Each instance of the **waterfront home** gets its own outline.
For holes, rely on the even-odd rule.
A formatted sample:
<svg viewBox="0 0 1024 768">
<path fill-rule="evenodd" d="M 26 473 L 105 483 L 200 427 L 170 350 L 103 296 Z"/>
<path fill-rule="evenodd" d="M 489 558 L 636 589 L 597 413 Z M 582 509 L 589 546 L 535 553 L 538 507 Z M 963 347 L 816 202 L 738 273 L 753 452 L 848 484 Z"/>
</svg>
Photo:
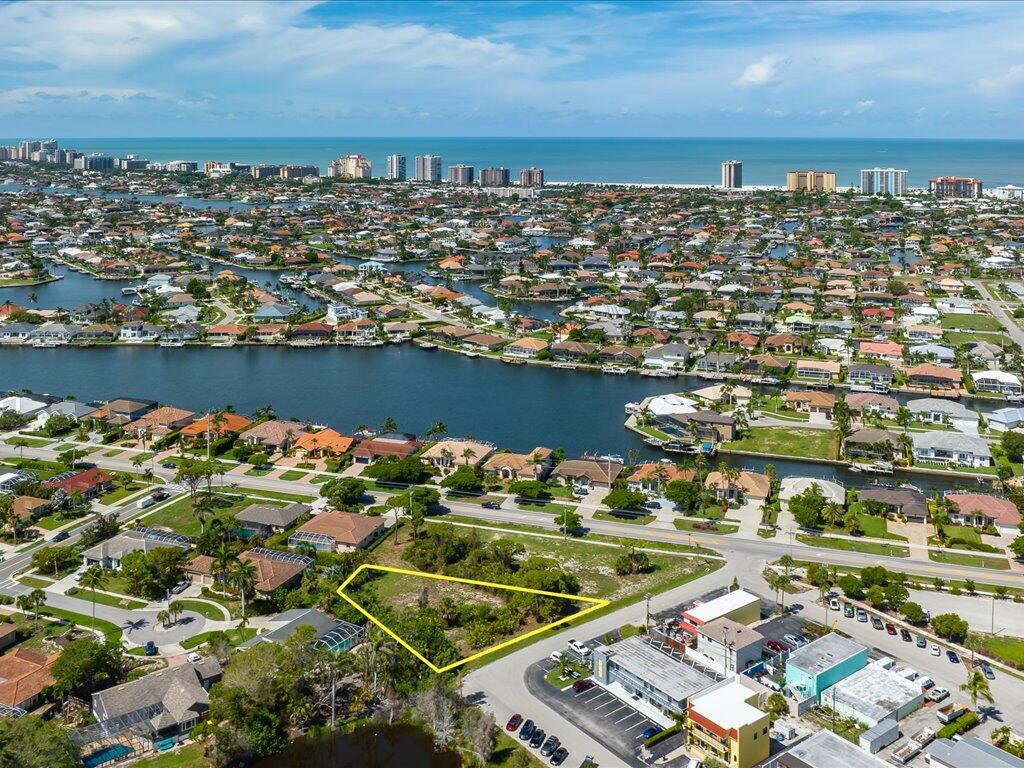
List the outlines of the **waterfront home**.
<svg viewBox="0 0 1024 768">
<path fill-rule="evenodd" d="M 844 440 L 843 447 L 844 455 L 848 458 L 853 458 L 891 461 L 896 455 L 900 454 L 901 439 L 899 435 L 888 430 L 872 428 L 862 428 L 855 431 Z"/>
<path fill-rule="evenodd" d="M 305 504 L 295 502 L 282 506 L 260 503 L 250 505 L 237 513 L 234 518 L 242 523 L 242 527 L 256 535 L 265 536 L 282 531 L 291 526 L 301 517 L 311 512 L 311 507 Z"/>
<path fill-rule="evenodd" d="M 545 480 L 553 468 L 552 449 L 537 447 L 532 452 L 521 454 L 505 451 L 493 453 L 483 464 L 482 469 L 484 473 L 494 475 L 505 481 L 534 480 Z"/>
<path fill-rule="evenodd" d="M 893 420 L 898 416 L 899 403 L 894 397 L 874 392 L 852 392 L 846 395 L 846 403 L 852 415 L 864 422 L 867 417 L 872 415 Z"/>
<path fill-rule="evenodd" d="M 939 363 L 953 363 L 955 360 L 955 352 L 952 348 L 942 345 L 930 343 L 911 346 L 907 349 L 908 353 L 913 356 L 922 359 L 930 360 Z"/>
<path fill-rule="evenodd" d="M 649 367 L 667 369 L 686 369 L 691 355 L 690 347 L 682 343 L 669 343 L 654 346 L 645 351 L 643 357 L 643 364 Z"/>
<path fill-rule="evenodd" d="M 889 366 L 881 364 L 852 363 L 848 366 L 847 377 L 848 383 L 853 384 L 877 386 L 883 386 L 887 387 L 891 385 L 894 377 L 893 371 Z"/>
<path fill-rule="evenodd" d="M 600 349 L 598 353 L 598 358 L 601 363 L 613 363 L 631 366 L 638 365 L 643 358 L 643 353 L 639 350 L 629 347 L 618 345 L 608 345 Z"/>
<path fill-rule="evenodd" d="M 147 400 L 135 400 L 124 398 L 119 398 L 108 401 L 85 416 L 89 419 L 104 422 L 110 425 L 123 426 L 138 419 L 158 406 L 157 401 Z"/>
<path fill-rule="evenodd" d="M 822 414 L 827 419 L 831 419 L 833 409 L 836 403 L 836 397 L 830 393 L 816 390 L 805 390 L 801 391 L 787 390 L 783 395 L 783 400 L 787 406 L 799 412 L 804 412 L 812 414 Z"/>
<path fill-rule="evenodd" d="M 721 373 L 730 372 L 740 359 L 737 354 L 726 352 L 709 352 L 698 360 L 696 366 L 696 370 L 702 372 Z"/>
<path fill-rule="evenodd" d="M 494 450 L 494 445 L 471 440 L 445 439 L 437 442 L 421 453 L 421 458 L 445 475 L 460 466 L 478 467 Z"/>
<path fill-rule="evenodd" d="M 767 336 L 763 344 L 765 351 L 780 354 L 790 355 L 804 352 L 804 342 L 800 337 L 792 333 L 786 332 Z"/>
<path fill-rule="evenodd" d="M 958 402 L 941 398 L 920 398 L 908 401 L 906 407 L 918 420 L 934 424 L 947 424 L 960 431 L 977 431 L 978 414 Z"/>
<path fill-rule="evenodd" d="M 507 342 L 504 338 L 488 333 L 475 333 L 461 339 L 461 344 L 464 348 L 485 350 L 486 351 L 494 351 L 499 349 Z"/>
<path fill-rule="evenodd" d="M 270 597 L 278 589 L 286 590 L 298 585 L 305 570 L 314 563 L 314 558 L 305 556 L 297 556 L 291 553 L 263 547 L 256 547 L 239 554 L 238 559 L 253 566 L 255 570 L 254 589 L 257 595 L 265 599 Z"/>
<path fill-rule="evenodd" d="M 1019 428 L 1024 426 L 1024 408 L 1014 407 L 1002 408 L 987 414 L 987 421 L 990 428 L 997 431 L 1005 431 Z"/>
<path fill-rule="evenodd" d="M 617 461 L 589 458 L 564 460 L 551 472 L 551 477 L 560 484 L 589 488 L 597 488 L 610 489 L 612 482 L 622 473 L 623 465 Z"/>
<path fill-rule="evenodd" d="M 162 406 L 144 414 L 139 418 L 124 427 L 126 434 L 133 434 L 140 438 L 162 437 L 190 424 L 194 419 L 194 412 L 168 406 Z"/>
<path fill-rule="evenodd" d="M 796 375 L 800 378 L 822 381 L 830 381 L 839 377 L 841 370 L 840 362 L 829 360 L 799 359 L 796 364 Z"/>
<path fill-rule="evenodd" d="M 65 323 L 53 322 L 47 322 L 37 327 L 29 336 L 29 340 L 33 342 L 38 342 L 46 344 L 57 344 L 61 345 L 66 344 L 76 338 L 80 331 L 80 326 Z"/>
<path fill-rule="evenodd" d="M 153 743 L 184 740 L 209 711 L 209 688 L 222 677 L 222 667 L 215 657 L 209 656 L 197 662 L 161 669 L 134 680 L 92 694 L 92 712 L 98 723 L 121 722 L 153 712 L 144 722 L 147 735 Z"/>
<path fill-rule="evenodd" d="M 568 340 L 551 344 L 550 349 L 553 358 L 560 361 L 565 361 L 586 362 L 590 356 L 597 352 L 599 346 L 589 343 Z"/>
<path fill-rule="evenodd" d="M 319 322 L 310 322 L 294 326 L 291 330 L 291 336 L 293 340 L 300 341 L 319 341 L 321 342 L 329 340 L 334 332 L 334 327 L 325 323 Z"/>
<path fill-rule="evenodd" d="M 182 427 L 180 431 L 180 439 L 187 443 L 205 442 L 208 435 L 215 439 L 221 437 L 231 435 L 237 435 L 253 424 L 251 420 L 239 414 L 228 412 L 220 412 L 217 416 L 207 415 Z"/>
<path fill-rule="evenodd" d="M 503 354 L 510 357 L 529 359 L 535 358 L 539 354 L 548 349 L 549 343 L 542 339 L 528 336 L 513 341 L 506 345 L 503 350 Z"/>
<path fill-rule="evenodd" d="M 280 321 L 286 320 L 296 312 L 291 306 L 273 301 L 264 304 L 253 313 L 253 320 L 257 322 Z"/>
<path fill-rule="evenodd" d="M 971 374 L 975 387 L 978 391 L 995 392 L 1007 395 L 1019 395 L 1022 391 L 1020 379 L 1015 374 L 998 370 L 977 371 Z"/>
<path fill-rule="evenodd" d="M 746 499 L 754 501 L 763 501 L 767 499 L 770 493 L 771 483 L 769 478 L 764 474 L 747 470 L 741 470 L 736 478 L 727 481 L 724 475 L 717 470 L 708 473 L 705 479 L 704 485 L 706 489 L 715 491 L 716 498 L 722 501 L 740 501 Z"/>
<path fill-rule="evenodd" d="M 699 440 L 715 443 L 720 442 L 727 442 L 735 439 L 737 435 L 737 429 L 735 420 L 732 416 L 709 410 L 698 410 L 687 413 L 677 413 L 659 417 L 657 421 L 666 431 L 684 436 L 691 436 Z"/>
<path fill-rule="evenodd" d="M 649 462 L 638 465 L 627 479 L 627 486 L 630 490 L 634 490 L 656 494 L 660 494 L 668 483 L 678 480 L 692 481 L 696 475 L 695 470 L 690 468 L 681 469 L 670 463 L 660 462 Z"/>
<path fill-rule="evenodd" d="M 69 495 L 78 494 L 87 499 L 91 499 L 110 491 L 114 485 L 112 477 L 95 467 L 78 472 L 70 472 L 59 475 L 43 483 L 43 488 L 54 489 L 61 489 Z"/>
<path fill-rule="evenodd" d="M 141 321 L 126 323 L 120 327 L 119 340 L 132 343 L 143 343 L 156 341 L 159 337 L 163 329 L 159 326 Z"/>
<path fill-rule="evenodd" d="M 313 432 L 304 432 L 298 436 L 291 448 L 292 454 L 301 458 L 323 458 L 331 456 L 341 456 L 350 450 L 355 442 L 354 438 L 340 433 L 329 427 Z"/>
<path fill-rule="evenodd" d="M 403 433 L 392 432 L 379 434 L 369 439 L 362 440 L 353 451 L 353 461 L 358 464 L 368 464 L 385 457 L 406 458 L 413 455 L 421 446 L 421 442 L 416 439 L 414 435 Z"/>
<path fill-rule="evenodd" d="M 928 431 L 912 435 L 914 460 L 919 463 L 937 463 L 976 468 L 992 466 L 992 455 L 989 443 L 983 438 L 964 434 L 942 431 Z"/>
<path fill-rule="evenodd" d="M 376 338 L 377 334 L 377 329 L 376 322 L 368 318 L 360 318 L 337 325 L 336 333 L 339 340 L 355 341 L 362 340 L 371 340 Z"/>
<path fill-rule="evenodd" d="M 930 513 L 927 497 L 917 489 L 904 487 L 894 488 L 882 486 L 869 486 L 858 490 L 858 500 L 865 505 L 874 505 L 884 514 L 901 515 L 911 522 L 927 522 L 930 518 Z"/>
<path fill-rule="evenodd" d="M 13 395 L 4 398 L 0 398 L 0 412 L 6 411 L 10 411 L 21 416 L 28 417 L 36 416 L 42 412 L 47 408 L 48 403 L 30 397 Z"/>
<path fill-rule="evenodd" d="M 212 342 L 221 342 L 234 340 L 243 335 L 246 329 L 243 325 L 233 323 L 231 324 L 219 324 L 211 326 L 206 333 L 207 339 Z"/>
<path fill-rule="evenodd" d="M 944 498 L 951 506 L 948 517 L 951 523 L 981 527 L 992 526 L 1016 536 L 1021 522 L 1021 513 L 1014 503 L 1005 498 L 987 494 L 960 492 L 956 493 L 947 493 Z"/>
<path fill-rule="evenodd" d="M 909 383 L 916 386 L 943 389 L 955 389 L 960 387 L 962 383 L 962 373 L 958 370 L 929 363 L 925 363 L 907 369 L 906 373 Z"/>
<path fill-rule="evenodd" d="M 77 337 L 78 341 L 99 342 L 111 342 L 118 338 L 120 334 L 120 328 L 114 324 L 108 323 L 96 323 L 83 326 Z"/>
<path fill-rule="evenodd" d="M 285 452 L 292 446 L 301 433 L 306 430 L 306 426 L 298 422 L 274 419 L 257 424 L 240 433 L 239 438 L 245 443 L 255 448 L 261 448 L 273 453 L 277 451 Z"/>
<path fill-rule="evenodd" d="M 82 551 L 83 563 L 85 567 L 96 565 L 104 569 L 119 570 L 125 556 L 133 552 L 147 553 L 160 548 L 176 548 L 184 552 L 191 548 L 191 540 L 187 537 L 151 528 L 142 527 L 123 531 L 110 538 Z"/>
<path fill-rule="evenodd" d="M 9 344 L 20 344 L 26 342 L 36 329 L 35 325 L 23 322 L 15 322 L 0 326 L 0 343 Z"/>
<path fill-rule="evenodd" d="M 903 356 L 903 346 L 899 343 L 887 341 L 859 341 L 857 350 L 860 357 L 871 360 L 877 360 L 894 364 L 898 364 L 902 362 Z"/>
<path fill-rule="evenodd" d="M 40 702 L 43 690 L 54 683 L 51 671 L 53 665 L 59 657 L 60 653 L 46 654 L 22 647 L 0 655 L 0 706 L 8 708 L 7 712 L 16 709 L 28 711 L 34 709 Z"/>
<path fill-rule="evenodd" d="M 331 552 L 343 552 L 365 547 L 385 532 L 385 524 L 382 518 L 339 511 L 327 511 L 319 513 L 302 525 L 289 537 L 288 543 L 289 547 L 309 546 L 318 551 Z"/>
</svg>

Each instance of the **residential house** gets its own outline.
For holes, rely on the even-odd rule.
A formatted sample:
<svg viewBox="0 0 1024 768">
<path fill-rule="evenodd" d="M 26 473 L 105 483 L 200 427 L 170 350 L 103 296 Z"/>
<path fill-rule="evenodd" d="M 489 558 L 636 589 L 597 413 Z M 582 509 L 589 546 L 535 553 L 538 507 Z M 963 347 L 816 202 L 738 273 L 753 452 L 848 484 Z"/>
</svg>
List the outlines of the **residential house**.
<svg viewBox="0 0 1024 768">
<path fill-rule="evenodd" d="M 304 432 L 298 436 L 291 448 L 293 455 L 302 458 L 322 458 L 332 456 L 340 456 L 346 453 L 351 449 L 355 442 L 355 438 L 341 434 L 332 428 L 328 427 L 314 432 Z"/>
<path fill-rule="evenodd" d="M 894 375 L 891 367 L 881 364 L 852 363 L 848 366 L 847 375 L 847 382 L 853 385 L 865 385 L 888 388 L 892 384 Z"/>
<path fill-rule="evenodd" d="M 542 352 L 547 350 L 549 346 L 548 342 L 539 338 L 526 336 L 516 340 L 506 345 L 503 350 L 503 354 L 510 357 L 528 359 L 534 358 Z"/>
<path fill-rule="evenodd" d="M 962 375 L 960 371 L 955 369 L 930 363 L 924 363 L 907 369 L 906 373 L 909 383 L 916 386 L 943 389 L 955 389 L 961 387 L 962 381 Z"/>
<path fill-rule="evenodd" d="M 162 331 L 162 327 L 142 321 L 135 321 L 123 324 L 119 332 L 119 340 L 131 343 L 143 343 L 156 341 L 159 338 Z"/>
<path fill-rule="evenodd" d="M 87 549 L 82 552 L 83 563 L 85 567 L 97 565 L 104 569 L 119 570 L 125 556 L 133 552 L 148 553 L 156 549 L 173 547 L 185 552 L 191 548 L 192 542 L 188 537 L 148 527 L 140 527 L 123 531 Z"/>
<path fill-rule="evenodd" d="M 0 656 L 0 706 L 27 711 L 35 708 L 40 702 L 43 690 L 54 683 L 51 671 L 60 654 L 46 654 L 26 648 L 17 648 Z"/>
<path fill-rule="evenodd" d="M 912 437 L 914 458 L 916 463 L 936 463 L 977 468 L 992 466 L 992 455 L 988 441 L 979 437 L 951 432 L 930 430 L 922 433 L 914 433 Z"/>
<path fill-rule="evenodd" d="M 747 499 L 755 501 L 763 501 L 767 499 L 770 493 L 771 482 L 767 475 L 747 470 L 741 470 L 736 478 L 728 481 L 722 473 L 716 470 L 708 473 L 704 484 L 706 489 L 713 490 L 719 500 L 728 501 Z"/>
<path fill-rule="evenodd" d="M 627 487 L 631 490 L 636 490 L 648 493 L 661 494 L 667 484 L 676 480 L 692 481 L 696 475 L 695 470 L 688 468 L 682 469 L 670 463 L 662 462 L 649 462 L 638 465 L 633 472 L 627 479 Z"/>
<path fill-rule="evenodd" d="M 891 461 L 897 455 L 902 453 L 900 435 L 887 430 L 871 428 L 862 428 L 855 431 L 844 440 L 844 453 L 847 458 L 854 458 Z"/>
<path fill-rule="evenodd" d="M 241 433 L 239 439 L 252 447 L 262 449 L 272 454 L 277 451 L 286 452 L 306 429 L 305 425 L 298 422 L 280 420 L 276 419 L 255 424 Z"/>
<path fill-rule="evenodd" d="M 314 562 L 314 558 L 306 556 L 298 556 L 288 552 L 261 547 L 256 547 L 240 554 L 238 560 L 252 565 L 255 570 L 254 589 L 259 597 L 268 598 L 278 589 L 288 589 L 298 584 L 304 571 Z"/>
<path fill-rule="evenodd" d="M 209 414 L 184 426 L 180 430 L 180 440 L 193 443 L 201 441 L 205 442 L 209 434 L 214 439 L 230 435 L 237 435 L 252 425 L 251 420 L 239 414 L 227 412 L 223 412 L 216 415 Z"/>
<path fill-rule="evenodd" d="M 259 634 L 241 644 L 238 650 L 245 650 L 261 643 L 283 644 L 302 627 L 313 628 L 313 646 L 322 647 L 334 652 L 349 650 L 364 639 L 366 632 L 365 628 L 335 618 L 315 608 L 298 608 L 288 610 L 264 619 L 264 627 Z"/>
<path fill-rule="evenodd" d="M 586 362 L 592 354 L 596 353 L 598 349 L 597 345 L 581 342 L 567 340 L 550 345 L 550 351 L 553 358 L 560 361 L 577 362 Z"/>
<path fill-rule="evenodd" d="M 725 352 L 709 352 L 698 360 L 696 366 L 696 370 L 702 372 L 723 373 L 731 371 L 734 365 L 738 363 L 740 359 L 737 354 Z"/>
<path fill-rule="evenodd" d="M 367 546 L 386 531 L 383 518 L 338 511 L 325 511 L 316 515 L 297 529 L 289 538 L 288 543 L 290 547 L 311 547 L 317 551 L 338 552 L 350 551 Z"/>
<path fill-rule="evenodd" d="M 282 531 L 294 525 L 299 518 L 310 513 L 312 508 L 305 504 L 294 502 L 283 506 L 259 503 L 250 505 L 238 512 L 235 517 L 242 525 L 246 529 L 256 535 L 263 536 Z"/>
<path fill-rule="evenodd" d="M 125 432 L 143 438 L 162 437 L 177 431 L 191 423 L 194 419 L 194 412 L 168 406 L 162 406 L 148 412 L 139 418 L 125 426 Z"/>
<path fill-rule="evenodd" d="M 437 442 L 425 450 L 421 455 L 422 459 L 445 474 L 449 473 L 461 466 L 478 467 L 494 450 L 494 445 L 471 440 L 445 439 Z"/>
<path fill-rule="evenodd" d="M 423 444 L 410 434 L 393 432 L 377 434 L 372 438 L 362 440 L 352 453 L 355 464 L 368 464 L 385 457 L 406 458 L 413 455 Z"/>
<path fill-rule="evenodd" d="M 820 381 L 830 381 L 839 377 L 841 370 L 841 365 L 838 361 L 830 360 L 800 359 L 796 365 L 796 374 L 798 378 L 810 379 Z"/>
<path fill-rule="evenodd" d="M 869 486 L 858 490 L 858 500 L 863 504 L 879 504 L 885 514 L 899 515 L 912 522 L 927 522 L 930 517 L 928 499 L 924 494 L 916 489 L 903 487 L 893 488 L 882 486 Z"/>
<path fill-rule="evenodd" d="M 483 463 L 482 470 L 487 474 L 492 474 L 506 481 L 533 480 L 545 480 L 553 468 L 552 450 L 542 447 L 537 447 L 531 453 L 521 454 L 504 451 L 494 453 Z"/>
<path fill-rule="evenodd" d="M 908 401 L 906 407 L 916 419 L 933 424 L 947 424 L 961 431 L 977 431 L 978 414 L 957 401 L 938 398 L 920 398 Z"/>
<path fill-rule="evenodd" d="M 858 354 L 863 358 L 871 360 L 877 360 L 893 364 L 898 364 L 902 362 L 903 356 L 903 346 L 899 343 L 888 341 L 860 341 L 858 344 Z"/>
<path fill-rule="evenodd" d="M 852 392 L 846 395 L 846 403 L 852 415 L 862 421 L 866 421 L 868 417 L 872 415 L 888 419 L 895 420 L 900 406 L 898 401 L 891 396 L 875 392 Z"/>
<path fill-rule="evenodd" d="M 551 477 L 561 484 L 588 488 L 592 487 L 610 489 L 612 482 L 622 473 L 623 465 L 614 461 L 588 458 L 564 460 L 551 472 Z"/>
<path fill-rule="evenodd" d="M 101 495 L 111 490 L 113 486 L 113 478 L 96 467 L 78 472 L 70 472 L 59 475 L 43 483 L 43 487 L 56 490 L 61 489 L 69 495 L 79 494 L 86 499 L 91 499 Z"/>
<path fill-rule="evenodd" d="M 830 393 L 816 390 L 809 390 L 799 391 L 787 390 L 783 395 L 783 399 L 786 405 L 799 412 L 804 412 L 814 414 L 823 414 L 826 419 L 831 419 L 833 409 L 836 403 L 836 397 Z"/>
<path fill-rule="evenodd" d="M 1022 391 L 1020 379 L 1015 374 L 998 370 L 972 372 L 971 376 L 977 391 L 995 392 L 1007 395 L 1020 395 Z"/>
<path fill-rule="evenodd" d="M 137 420 L 150 411 L 158 407 L 158 402 L 150 400 L 135 400 L 122 398 L 107 401 L 107 402 L 87 415 L 88 419 L 105 422 L 109 425 L 116 425 L 123 426 Z"/>
<path fill-rule="evenodd" d="M 947 493 L 944 498 L 952 507 L 949 514 L 949 522 L 971 526 L 992 526 L 1016 536 L 1021 522 L 1021 514 L 1015 504 L 1006 498 L 980 493 Z"/>
</svg>

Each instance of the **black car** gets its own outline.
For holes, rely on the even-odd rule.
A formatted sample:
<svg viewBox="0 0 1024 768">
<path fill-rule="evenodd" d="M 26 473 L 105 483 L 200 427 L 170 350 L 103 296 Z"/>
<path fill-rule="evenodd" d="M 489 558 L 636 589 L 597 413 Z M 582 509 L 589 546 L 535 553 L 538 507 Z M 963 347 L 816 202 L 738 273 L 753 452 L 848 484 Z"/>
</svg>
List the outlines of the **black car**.
<svg viewBox="0 0 1024 768">
<path fill-rule="evenodd" d="M 174 462 L 166 461 L 168 462 L 164 462 L 159 465 L 163 468 L 168 469 L 177 469 L 176 464 L 172 463 Z"/>
<path fill-rule="evenodd" d="M 901 627 L 900 632 L 901 639 L 906 642 L 911 642 L 913 639 L 911 635 L 907 629 Z"/>
<path fill-rule="evenodd" d="M 564 762 L 568 755 L 568 751 L 565 747 L 560 747 L 552 753 L 549 763 L 554 766 L 560 765 Z"/>
<path fill-rule="evenodd" d="M 63 530 L 54 535 L 51 540 L 53 542 L 57 542 L 65 540 L 69 538 L 69 534 L 67 530 Z"/>
<path fill-rule="evenodd" d="M 543 744 L 546 735 L 544 729 L 537 728 L 533 733 L 528 744 L 532 748 L 539 748 Z"/>
<path fill-rule="evenodd" d="M 487 501 L 482 504 L 482 507 L 488 509 L 492 509 L 492 510 L 501 508 L 501 503 L 494 501 Z"/>
<path fill-rule="evenodd" d="M 535 724 L 531 719 L 527 719 L 523 724 L 519 732 L 519 740 L 527 740 L 531 738 L 536 728 Z"/>
<path fill-rule="evenodd" d="M 540 750 L 540 755 L 547 757 L 552 755 L 558 748 L 560 744 L 560 740 L 556 737 L 550 735 L 543 745 Z"/>
</svg>

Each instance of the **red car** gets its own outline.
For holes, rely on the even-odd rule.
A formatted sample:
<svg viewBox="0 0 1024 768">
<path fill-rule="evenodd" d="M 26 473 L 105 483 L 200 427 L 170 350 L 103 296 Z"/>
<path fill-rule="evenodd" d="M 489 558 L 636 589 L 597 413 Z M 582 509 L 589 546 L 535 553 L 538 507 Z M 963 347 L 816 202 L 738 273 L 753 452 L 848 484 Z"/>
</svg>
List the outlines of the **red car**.
<svg viewBox="0 0 1024 768">
<path fill-rule="evenodd" d="M 890 622 L 885 624 L 886 630 L 889 635 L 896 635 L 897 631 L 894 625 Z"/>
<path fill-rule="evenodd" d="M 595 682 L 590 679 L 581 679 L 583 680 L 578 680 L 573 683 L 573 692 L 580 693 L 587 691 L 595 686 Z"/>
<path fill-rule="evenodd" d="M 784 654 L 788 653 L 790 649 L 782 644 L 774 640 L 769 640 L 764 643 L 764 647 L 776 654 Z"/>
<path fill-rule="evenodd" d="M 509 732 L 513 732 L 517 730 L 521 724 L 523 720 L 522 716 L 517 713 L 512 715 L 508 722 L 505 729 Z"/>
</svg>

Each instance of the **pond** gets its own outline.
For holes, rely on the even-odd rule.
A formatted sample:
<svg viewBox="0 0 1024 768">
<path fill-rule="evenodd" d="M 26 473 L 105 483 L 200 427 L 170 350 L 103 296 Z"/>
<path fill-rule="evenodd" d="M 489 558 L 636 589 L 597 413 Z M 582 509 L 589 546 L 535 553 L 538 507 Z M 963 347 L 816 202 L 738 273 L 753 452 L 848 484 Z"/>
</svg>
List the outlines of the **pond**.
<svg viewBox="0 0 1024 768">
<path fill-rule="evenodd" d="M 265 759 L 256 764 L 255 768 L 460 768 L 462 761 L 457 752 L 437 749 L 430 735 L 417 727 L 405 724 L 386 725 L 382 724 L 369 724 L 348 733 L 336 733 L 317 738 L 300 739 L 290 743 L 282 753 Z"/>
</svg>

